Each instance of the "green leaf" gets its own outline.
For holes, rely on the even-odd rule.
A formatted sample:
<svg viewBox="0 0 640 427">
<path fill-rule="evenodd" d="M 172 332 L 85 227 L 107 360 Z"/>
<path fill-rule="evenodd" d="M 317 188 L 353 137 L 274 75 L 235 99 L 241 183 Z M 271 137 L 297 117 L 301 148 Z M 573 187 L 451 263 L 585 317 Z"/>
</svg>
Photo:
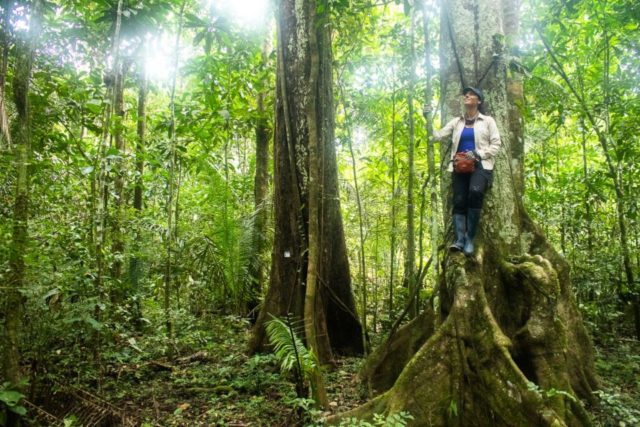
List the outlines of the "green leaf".
<svg viewBox="0 0 640 427">
<path fill-rule="evenodd" d="M 137 345 L 135 338 L 132 337 L 128 339 L 128 341 L 129 345 L 136 350 L 141 353 L 143 353 L 142 349 L 140 349 Z"/>
<path fill-rule="evenodd" d="M 60 289 L 58 288 L 54 288 L 45 294 L 42 298 L 44 300 L 46 300 L 51 297 L 60 293 Z"/>
<path fill-rule="evenodd" d="M 0 401 L 4 402 L 7 406 L 12 407 L 18 404 L 18 403 L 24 396 L 24 395 L 14 390 L 2 390 L 0 393 Z"/>
<path fill-rule="evenodd" d="M 22 416 L 26 415 L 27 411 L 25 407 L 21 406 L 13 406 L 8 408 L 13 412 L 18 414 Z"/>
<path fill-rule="evenodd" d="M 103 325 L 95 319 L 89 316 L 88 316 L 84 318 L 85 321 L 93 327 L 96 331 L 100 331 L 102 329 Z"/>
</svg>

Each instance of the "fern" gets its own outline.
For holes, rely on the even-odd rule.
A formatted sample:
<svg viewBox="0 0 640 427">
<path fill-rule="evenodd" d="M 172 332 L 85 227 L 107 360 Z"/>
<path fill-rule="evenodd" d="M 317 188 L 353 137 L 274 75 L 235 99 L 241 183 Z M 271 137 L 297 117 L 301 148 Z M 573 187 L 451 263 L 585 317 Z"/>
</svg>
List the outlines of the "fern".
<svg viewBox="0 0 640 427">
<path fill-rule="evenodd" d="M 309 380 L 310 375 L 319 372 L 319 365 L 317 357 L 314 352 L 307 349 L 292 327 L 289 320 L 286 322 L 272 315 L 272 319 L 266 322 L 266 330 L 270 343 L 273 345 L 275 354 L 281 365 L 282 372 L 288 372 L 293 370 L 303 376 L 305 380 Z"/>
</svg>

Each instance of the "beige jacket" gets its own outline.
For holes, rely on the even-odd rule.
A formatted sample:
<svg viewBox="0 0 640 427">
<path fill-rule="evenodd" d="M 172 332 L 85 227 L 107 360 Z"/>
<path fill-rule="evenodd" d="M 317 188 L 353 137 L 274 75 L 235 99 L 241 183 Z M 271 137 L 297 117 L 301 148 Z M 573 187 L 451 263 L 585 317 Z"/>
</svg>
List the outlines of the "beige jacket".
<svg viewBox="0 0 640 427">
<path fill-rule="evenodd" d="M 495 157 L 500 149 L 501 143 L 499 132 L 495 120 L 491 117 L 478 113 L 478 117 L 474 126 L 474 140 L 477 154 L 480 156 L 483 168 L 487 170 L 493 170 L 495 162 Z M 434 132 L 434 139 L 441 141 L 452 136 L 451 161 L 457 151 L 462 132 L 465 125 L 464 115 L 455 118 L 449 122 L 440 130 Z M 453 172 L 453 164 L 449 161 L 448 171 Z"/>
</svg>

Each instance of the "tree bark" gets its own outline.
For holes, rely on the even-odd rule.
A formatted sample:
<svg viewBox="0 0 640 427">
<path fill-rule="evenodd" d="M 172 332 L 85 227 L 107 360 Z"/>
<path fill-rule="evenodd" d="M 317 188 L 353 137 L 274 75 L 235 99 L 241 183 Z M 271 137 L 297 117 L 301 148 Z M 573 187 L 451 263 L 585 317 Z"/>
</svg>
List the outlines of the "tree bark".
<svg viewBox="0 0 640 427">
<path fill-rule="evenodd" d="M 503 12 L 495 2 L 452 0 L 442 13 L 441 33 L 442 93 L 444 97 L 444 117 L 449 119 L 463 110 L 460 100 L 462 81 L 472 85 L 483 79 L 483 90 L 502 135 L 503 148 L 497 157 L 493 187 L 487 195 L 474 257 L 468 258 L 458 252 L 449 252 L 445 255 L 433 310 L 398 331 L 397 338 L 386 345 L 395 350 L 377 352 L 367 361 L 368 373 L 365 377 L 373 389 L 385 392 L 361 407 L 335 417 L 330 421 L 337 422 L 346 417 L 371 418 L 374 413 L 410 412 L 414 419 L 410 424 L 439 426 L 590 425 L 589 416 L 574 396 L 593 401 L 592 390 L 596 385 L 592 345 L 586 333 L 572 293 L 568 265 L 549 244 L 540 229 L 531 221 L 522 204 L 515 176 L 511 169 L 512 145 L 521 143 L 521 136 L 514 138 L 508 131 L 509 112 L 503 46 Z M 450 200 L 450 179 L 444 179 L 443 194 Z M 396 365 L 408 360 L 401 373 Z M 442 143 L 443 155 L 447 153 L 448 143 Z M 455 45 L 460 62 L 456 61 Z"/>
<path fill-rule="evenodd" d="M 328 337 L 326 333 L 326 318 L 318 314 L 323 310 L 318 290 L 318 276 L 320 256 L 320 184 L 321 174 L 319 125 L 316 99 L 319 74 L 319 55 L 315 25 L 316 1 L 309 0 L 307 4 L 309 17 L 313 23 L 308 28 L 310 64 L 309 83 L 310 90 L 306 102 L 306 116 L 309 135 L 308 147 L 309 151 L 308 206 L 309 215 L 308 228 L 308 261 L 304 308 L 304 314 L 305 334 L 310 351 L 320 354 L 323 347 L 323 355 L 324 361 L 332 359 Z M 311 375 L 311 385 L 314 400 L 323 408 L 328 409 L 328 399 L 321 372 L 317 371 Z"/>
<path fill-rule="evenodd" d="M 323 13 L 310 14 L 306 0 L 300 5 L 292 0 L 286 0 L 279 3 L 276 14 L 278 27 L 278 62 L 275 136 L 274 141 L 274 184 L 275 236 L 269 289 L 253 332 L 249 348 L 250 352 L 258 351 L 266 345 L 264 325 L 270 314 L 283 317 L 289 312 L 299 319 L 303 317 L 305 286 L 307 282 L 309 223 L 309 145 L 311 141 L 306 107 L 310 95 L 314 99 L 317 128 L 318 154 L 320 163 L 318 212 L 319 218 L 317 284 L 322 308 L 315 315 L 324 317 L 324 321 L 316 319 L 318 326 L 325 322 L 331 348 L 317 348 L 321 362 L 329 362 L 333 351 L 343 354 L 360 354 L 363 350 L 361 328 L 356 311 L 352 289 L 338 194 L 337 164 L 334 143 L 334 120 L 330 34 L 325 20 L 329 17 L 326 4 Z M 318 60 L 317 84 L 312 89 L 309 85 L 312 49 L 307 36 L 310 30 L 315 31 Z"/>
<path fill-rule="evenodd" d="M 524 194 L 524 141 L 517 140 L 524 137 L 524 121 L 522 110 L 524 107 L 524 92 L 523 79 L 521 74 L 507 66 L 506 71 L 506 87 L 508 103 L 507 107 L 508 121 L 505 130 L 508 134 L 510 140 L 515 142 L 511 144 L 511 159 L 510 166 L 516 192 L 521 198 Z M 519 33 L 520 23 L 520 16 L 519 11 L 522 0 L 504 0 L 502 9 L 504 18 L 504 33 L 507 45 L 515 48 L 509 49 L 509 54 L 511 58 L 518 58 L 518 50 L 515 43 Z"/>
</svg>

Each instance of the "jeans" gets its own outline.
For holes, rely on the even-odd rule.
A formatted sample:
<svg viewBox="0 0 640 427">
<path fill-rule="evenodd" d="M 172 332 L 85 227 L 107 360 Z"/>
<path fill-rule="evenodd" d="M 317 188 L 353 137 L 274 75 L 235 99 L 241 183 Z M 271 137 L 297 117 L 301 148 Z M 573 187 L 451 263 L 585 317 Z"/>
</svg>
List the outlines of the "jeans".
<svg viewBox="0 0 640 427">
<path fill-rule="evenodd" d="M 472 174 L 459 174 L 455 172 L 452 173 L 453 193 L 453 214 L 467 215 L 467 209 L 481 209 L 483 205 L 484 194 L 491 185 L 493 178 L 492 171 L 483 169 L 479 161 L 476 169 Z"/>
</svg>

